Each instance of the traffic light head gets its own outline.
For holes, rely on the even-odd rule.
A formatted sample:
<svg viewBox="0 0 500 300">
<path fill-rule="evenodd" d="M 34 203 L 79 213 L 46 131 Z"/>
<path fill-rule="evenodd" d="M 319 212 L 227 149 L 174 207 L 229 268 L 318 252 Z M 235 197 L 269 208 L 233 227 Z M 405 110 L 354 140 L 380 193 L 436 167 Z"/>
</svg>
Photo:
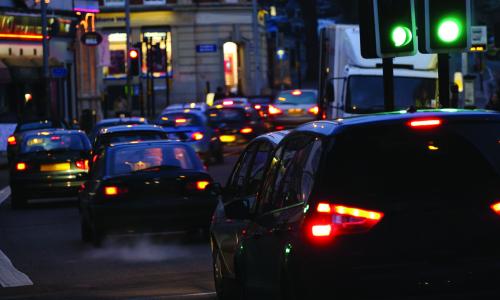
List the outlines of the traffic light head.
<svg viewBox="0 0 500 300">
<path fill-rule="evenodd" d="M 414 5 L 414 0 L 364 0 L 360 6 L 360 24 L 362 51 L 362 55 L 366 58 L 385 58 L 403 56 L 410 56 L 416 54 L 417 50 L 416 31 L 416 25 Z"/>
<path fill-rule="evenodd" d="M 130 49 L 128 54 L 129 58 L 129 64 L 130 62 L 129 69 L 129 75 L 132 76 L 138 76 L 140 72 L 140 57 L 139 50 L 137 49 L 131 48 L 133 49 Z"/>
<path fill-rule="evenodd" d="M 424 53 L 445 53 L 455 51 L 466 51 L 470 45 L 471 8 L 471 4 L 470 0 L 417 0 L 420 1 L 418 13 L 422 15 L 418 17 L 419 21 L 419 31 L 420 51 Z"/>
</svg>

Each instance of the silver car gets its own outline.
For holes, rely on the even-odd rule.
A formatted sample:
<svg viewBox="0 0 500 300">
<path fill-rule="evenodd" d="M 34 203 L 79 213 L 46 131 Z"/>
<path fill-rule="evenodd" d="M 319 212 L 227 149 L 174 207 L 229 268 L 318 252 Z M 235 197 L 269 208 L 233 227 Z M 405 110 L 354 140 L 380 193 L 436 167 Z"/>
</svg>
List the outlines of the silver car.
<svg viewBox="0 0 500 300">
<path fill-rule="evenodd" d="M 318 94 L 317 90 L 289 90 L 280 92 L 273 103 L 268 106 L 268 119 L 272 127 L 277 130 L 281 130 L 287 128 L 292 128 L 305 123 L 316 120 L 318 116 L 319 110 L 317 102 Z"/>
</svg>

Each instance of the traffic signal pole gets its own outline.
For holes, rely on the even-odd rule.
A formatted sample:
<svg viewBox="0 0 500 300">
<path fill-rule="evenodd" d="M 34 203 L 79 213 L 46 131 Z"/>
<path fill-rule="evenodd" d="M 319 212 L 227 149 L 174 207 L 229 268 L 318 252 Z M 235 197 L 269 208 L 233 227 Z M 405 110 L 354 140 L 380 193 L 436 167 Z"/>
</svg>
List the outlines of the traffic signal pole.
<svg viewBox="0 0 500 300">
<path fill-rule="evenodd" d="M 385 111 L 394 111 L 395 107 L 394 100 L 394 69 L 393 58 L 383 58 L 383 70 L 384 92 L 384 105 Z"/>
<path fill-rule="evenodd" d="M 131 36 L 130 13 L 130 0 L 125 0 L 125 14 L 126 36 L 126 49 L 127 57 L 126 55 L 127 62 L 126 66 L 127 68 L 126 87 L 125 92 L 126 90 L 127 104 L 129 108 L 129 110 L 132 106 L 131 87 L 131 75 L 130 73 L 131 59 L 129 55 L 131 47 Z"/>
<path fill-rule="evenodd" d="M 50 83 L 49 62 L 49 39 L 47 27 L 48 27 L 47 10 L 47 2 L 44 0 L 40 1 L 41 7 L 42 34 L 43 64 L 44 93 L 44 99 L 46 107 L 45 110 L 46 117 L 50 117 L 52 113 L 52 108 Z"/>
<path fill-rule="evenodd" d="M 449 76 L 450 72 L 449 53 L 439 53 L 438 56 L 438 65 L 439 87 L 439 101 L 443 108 L 447 108 L 451 107 L 450 98 L 450 80 Z"/>
</svg>

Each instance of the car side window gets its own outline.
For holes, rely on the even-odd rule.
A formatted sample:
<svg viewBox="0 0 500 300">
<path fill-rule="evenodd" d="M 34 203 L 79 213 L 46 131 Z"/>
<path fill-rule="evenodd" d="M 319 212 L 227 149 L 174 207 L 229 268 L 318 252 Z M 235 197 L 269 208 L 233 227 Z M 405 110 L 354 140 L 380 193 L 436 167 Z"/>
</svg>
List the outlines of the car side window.
<svg viewBox="0 0 500 300">
<path fill-rule="evenodd" d="M 301 182 L 297 182 L 298 186 L 298 193 L 297 197 L 299 202 L 307 202 L 311 194 L 314 184 L 316 175 L 319 165 L 322 153 L 322 140 L 316 139 L 306 147 L 303 163 L 302 161 L 297 178 Z"/>
<path fill-rule="evenodd" d="M 250 171 L 246 187 L 246 195 L 254 195 L 258 192 L 264 178 L 265 173 L 268 161 L 273 149 L 272 145 L 267 142 L 262 142 L 259 146 L 255 154 L 252 165 Z"/>
<path fill-rule="evenodd" d="M 283 153 L 284 146 L 282 145 L 277 148 L 272 155 L 269 167 L 265 174 L 264 181 L 262 186 L 261 193 L 257 196 L 258 200 L 258 212 L 262 213 L 273 209 L 273 203 L 271 202 L 273 193 L 274 193 L 276 177 L 281 163 L 281 157 Z"/>
<path fill-rule="evenodd" d="M 248 172 L 252 162 L 255 152 L 258 147 L 258 143 L 252 145 L 242 154 L 238 163 L 234 170 L 230 180 L 228 184 L 228 187 L 232 194 L 238 196 L 244 196 L 244 190 L 248 177 Z"/>
<path fill-rule="evenodd" d="M 96 157 L 97 157 L 90 170 L 89 178 L 93 181 L 97 180 L 104 175 L 104 170 L 105 158 L 104 153 L 102 153 L 95 156 Z"/>
</svg>

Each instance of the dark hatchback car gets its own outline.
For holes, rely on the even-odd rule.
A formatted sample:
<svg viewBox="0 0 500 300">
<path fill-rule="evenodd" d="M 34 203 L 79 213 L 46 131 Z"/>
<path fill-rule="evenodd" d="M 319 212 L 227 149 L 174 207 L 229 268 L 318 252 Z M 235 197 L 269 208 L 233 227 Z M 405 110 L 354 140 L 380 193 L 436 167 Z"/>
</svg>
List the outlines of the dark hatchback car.
<svg viewBox="0 0 500 300">
<path fill-rule="evenodd" d="M 208 111 L 209 121 L 210 125 L 218 132 L 220 141 L 225 144 L 230 145 L 244 144 L 247 143 L 256 137 L 267 132 L 267 129 L 261 117 L 255 109 L 248 105 L 234 105 L 218 105 Z"/>
<path fill-rule="evenodd" d="M 102 129 L 105 128 L 115 126 L 124 125 L 147 124 L 148 124 L 147 120 L 145 118 L 141 117 L 127 117 L 123 118 L 114 118 L 104 119 L 97 123 L 96 124 L 93 129 L 89 134 L 89 138 L 92 143 L 94 143 L 95 138 Z"/>
<path fill-rule="evenodd" d="M 150 232 L 170 230 L 187 230 L 208 229 L 212 213 L 216 203 L 216 197 L 207 188 L 212 182 L 210 175 L 206 172 L 202 163 L 192 148 L 180 142 L 162 141 L 145 142 L 111 145 L 97 154 L 92 165 L 88 181 L 79 195 L 81 216 L 82 240 L 92 242 L 96 245 L 100 244 L 106 235 L 114 233 L 146 231 Z"/>
<path fill-rule="evenodd" d="M 237 286 L 246 299 L 262 299 L 264 294 L 277 299 L 348 299 L 400 299 L 408 296 L 412 299 L 440 299 L 458 294 L 465 299 L 477 299 L 477 294 L 489 299 L 498 297 L 498 283 L 500 279 L 500 201 L 500 115 L 482 111 L 427 111 L 414 113 L 377 115 L 355 118 L 339 122 L 314 122 L 302 126 L 285 137 L 275 151 L 254 209 L 242 201 L 225 208 L 228 218 L 246 223 L 234 260 Z"/>
<path fill-rule="evenodd" d="M 160 126 L 162 126 L 167 134 L 169 139 L 181 141 L 190 144 L 200 156 L 204 162 L 208 163 L 212 162 L 223 163 L 224 159 L 223 146 L 216 131 L 211 127 L 209 126 L 207 117 L 204 113 L 198 110 L 184 109 L 186 110 L 174 110 L 166 112 L 159 117 L 156 123 Z"/>
<path fill-rule="evenodd" d="M 226 214 L 226 207 L 230 210 L 235 203 L 240 203 L 244 201 L 247 207 L 255 207 L 255 203 L 256 195 L 260 188 L 273 151 L 287 133 L 287 131 L 270 133 L 260 136 L 252 141 L 241 154 L 222 193 L 222 198 L 219 202 L 213 216 L 210 234 L 211 245 L 213 264 L 214 278 L 218 299 L 232 299 L 234 291 L 230 290 L 234 284 L 235 275 L 234 270 L 234 256 L 237 250 L 238 242 L 241 238 L 242 232 L 248 223 L 247 221 L 242 219 L 236 220 L 229 218 Z"/>
<path fill-rule="evenodd" d="M 23 136 L 27 132 L 40 130 L 57 129 L 68 129 L 68 125 L 64 121 L 44 119 L 45 120 L 28 121 L 19 123 L 16 127 L 13 134 L 8 137 L 7 142 L 7 156 L 10 163 L 12 161 L 19 150 L 19 146 L 21 145 Z"/>
<path fill-rule="evenodd" d="M 78 131 L 55 130 L 51 131 L 30 132 L 24 136 L 19 152 L 10 166 L 11 203 L 13 208 L 24 208 L 30 199 L 36 198 L 77 197 L 79 187 L 87 180 L 91 147 L 88 139 L 84 132 Z"/>
<path fill-rule="evenodd" d="M 94 151 L 97 151 L 102 148 L 113 144 L 137 141 L 162 140 L 166 140 L 168 138 L 165 132 L 162 127 L 154 125 L 147 125 L 136 124 L 132 125 L 122 125 L 104 128 L 98 133 L 94 140 L 93 147 Z"/>
</svg>

